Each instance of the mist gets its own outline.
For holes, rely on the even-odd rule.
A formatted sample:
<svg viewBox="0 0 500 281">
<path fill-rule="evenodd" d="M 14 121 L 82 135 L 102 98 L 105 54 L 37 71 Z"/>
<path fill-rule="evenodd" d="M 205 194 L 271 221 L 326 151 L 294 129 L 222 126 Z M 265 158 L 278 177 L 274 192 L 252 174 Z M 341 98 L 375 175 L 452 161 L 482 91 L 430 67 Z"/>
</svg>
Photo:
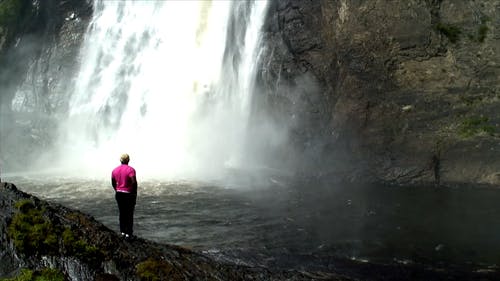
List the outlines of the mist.
<svg viewBox="0 0 500 281">
<path fill-rule="evenodd" d="M 96 1 L 94 13 L 78 54 L 75 73 L 54 72 L 42 74 L 41 62 L 33 63 L 25 80 L 14 86 L 15 97 L 2 99 L 2 160 L 5 171 L 30 170 L 80 178 L 107 178 L 111 168 L 119 164 L 119 154 L 128 153 L 131 157 L 130 164 L 138 170 L 138 176 L 144 179 L 218 180 L 248 173 L 254 176 L 268 173 L 278 167 L 284 171 L 287 165 L 276 163 L 276 155 L 283 152 L 288 142 L 288 125 L 252 108 L 257 91 L 256 78 L 264 46 L 260 32 L 268 4 L 266 1 L 246 2 L 214 1 L 138 1 Z M 42 75 L 55 75 L 48 78 L 64 82 L 65 86 L 36 93 L 37 89 L 44 89 Z M 19 158 L 14 161 L 13 154 Z"/>
</svg>

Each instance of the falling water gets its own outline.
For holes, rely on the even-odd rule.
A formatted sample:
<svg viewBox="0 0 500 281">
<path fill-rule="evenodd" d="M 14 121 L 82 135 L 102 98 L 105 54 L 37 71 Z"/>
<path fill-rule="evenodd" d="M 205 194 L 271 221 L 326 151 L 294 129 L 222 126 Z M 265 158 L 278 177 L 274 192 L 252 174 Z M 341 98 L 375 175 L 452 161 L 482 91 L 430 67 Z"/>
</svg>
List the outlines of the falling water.
<svg viewBox="0 0 500 281">
<path fill-rule="evenodd" d="M 74 90 L 71 94 L 67 119 L 60 125 L 59 152 L 62 167 L 71 167 L 80 174 L 90 173 L 99 177 L 109 173 L 110 167 L 117 164 L 119 155 L 124 152 L 131 154 L 131 162 L 143 176 L 166 178 L 217 178 L 228 168 L 241 168 L 245 167 L 245 138 L 260 47 L 259 33 L 267 6 L 266 1 L 112 1 L 96 0 L 94 17 L 89 27 L 81 54 L 82 64 Z"/>
</svg>

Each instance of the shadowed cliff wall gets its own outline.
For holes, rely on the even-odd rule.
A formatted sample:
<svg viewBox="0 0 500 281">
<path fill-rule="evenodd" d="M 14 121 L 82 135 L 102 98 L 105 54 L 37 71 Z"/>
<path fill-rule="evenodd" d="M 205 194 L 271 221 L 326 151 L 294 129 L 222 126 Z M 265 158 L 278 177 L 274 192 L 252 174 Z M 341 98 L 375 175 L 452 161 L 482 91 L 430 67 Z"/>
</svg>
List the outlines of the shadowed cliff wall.
<svg viewBox="0 0 500 281">
<path fill-rule="evenodd" d="M 52 145 L 51 140 L 56 129 L 55 122 L 62 117 L 52 114 L 59 108 L 67 106 L 61 96 L 66 94 L 71 90 L 72 80 L 79 66 L 79 50 L 93 10 L 92 1 L 88 0 L 81 1 L 77 0 L 63 1 L 55 0 L 33 1 L 29 0 L 2 0 L 0 5 L 0 132 L 2 140 L 0 144 L 0 164 L 8 162 L 8 166 L 25 169 L 26 165 L 25 158 L 31 158 L 32 154 L 45 149 Z"/>
<path fill-rule="evenodd" d="M 269 90 L 258 101 L 272 107 L 278 120 L 291 124 L 294 143 L 302 152 L 296 161 L 304 164 L 301 169 L 311 168 L 318 176 L 325 176 L 388 181 L 405 184 L 442 184 L 449 185 L 473 183 L 500 186 L 500 111 L 499 70 L 500 6 L 499 1 L 434 0 L 384 1 L 303 1 L 287 0 L 274 2 L 270 10 L 266 28 L 267 47 L 260 79 Z"/>
</svg>

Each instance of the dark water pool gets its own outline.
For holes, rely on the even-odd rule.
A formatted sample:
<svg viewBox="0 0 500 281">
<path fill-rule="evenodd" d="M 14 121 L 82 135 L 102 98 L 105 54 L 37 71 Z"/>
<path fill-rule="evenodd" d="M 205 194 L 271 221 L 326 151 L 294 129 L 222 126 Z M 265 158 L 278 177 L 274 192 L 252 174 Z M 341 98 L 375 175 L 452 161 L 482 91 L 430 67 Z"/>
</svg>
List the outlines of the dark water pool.
<svg viewBox="0 0 500 281">
<path fill-rule="evenodd" d="M 135 235 L 156 241 L 186 246 L 209 254 L 219 259 L 225 259 L 238 262 L 277 267 L 320 270 L 333 270 L 332 258 L 383 263 L 449 265 L 472 265 L 486 269 L 496 268 L 496 264 L 500 264 L 500 190 L 473 188 L 454 189 L 427 187 L 352 186 L 313 181 L 279 179 L 271 177 L 263 184 L 239 186 L 232 184 L 209 184 L 186 182 L 145 181 L 140 183 L 140 190 L 135 215 Z M 117 209 L 112 190 L 107 181 L 64 178 L 36 179 L 28 177 L 8 177 L 4 180 L 15 183 L 20 189 L 50 201 L 57 202 L 90 214 L 112 229 L 118 231 Z"/>
</svg>

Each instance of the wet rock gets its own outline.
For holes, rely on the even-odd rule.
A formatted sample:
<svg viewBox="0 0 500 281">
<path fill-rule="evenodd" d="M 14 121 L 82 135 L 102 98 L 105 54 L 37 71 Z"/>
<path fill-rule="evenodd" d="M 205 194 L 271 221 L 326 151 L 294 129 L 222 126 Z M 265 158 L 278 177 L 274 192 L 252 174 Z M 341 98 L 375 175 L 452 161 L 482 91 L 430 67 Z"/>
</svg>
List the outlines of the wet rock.
<svg viewBox="0 0 500 281">
<path fill-rule="evenodd" d="M 79 52 L 85 32 L 93 12 L 92 1 L 88 0 L 81 1 L 75 0 L 64 1 L 56 0 L 36 1 L 16 0 L 21 8 L 15 11 L 15 21 L 7 22 L 0 22 L 0 83 L 2 87 L 0 95 L 0 125 L 4 135 L 0 148 L 2 152 L 1 158 L 16 167 L 22 168 L 26 165 L 16 156 L 21 151 L 29 155 L 40 149 L 45 149 L 51 145 L 56 128 L 55 124 L 60 116 L 50 115 L 58 109 L 66 107 L 65 100 L 61 97 L 71 92 L 72 80 L 79 66 Z M 32 124 L 17 126 L 13 125 L 26 120 L 33 120 Z M 33 135 L 25 132 L 33 130 L 42 131 L 44 135 Z"/>
<path fill-rule="evenodd" d="M 262 79 L 269 91 L 260 92 L 268 96 L 263 104 L 288 117 L 279 121 L 291 127 L 294 144 L 303 153 L 296 157 L 304 164 L 300 169 L 334 177 L 358 174 L 357 180 L 382 181 L 400 184 L 426 184 L 447 185 L 488 183 L 492 186 L 499 186 L 493 175 L 498 172 L 500 157 L 498 146 L 500 142 L 499 87 L 500 64 L 498 27 L 500 6 L 497 1 L 420 1 L 414 0 L 401 2 L 381 1 L 300 1 L 286 0 L 271 5 L 265 28 L 266 47 Z M 304 77 L 316 87 L 300 87 Z"/>
</svg>

